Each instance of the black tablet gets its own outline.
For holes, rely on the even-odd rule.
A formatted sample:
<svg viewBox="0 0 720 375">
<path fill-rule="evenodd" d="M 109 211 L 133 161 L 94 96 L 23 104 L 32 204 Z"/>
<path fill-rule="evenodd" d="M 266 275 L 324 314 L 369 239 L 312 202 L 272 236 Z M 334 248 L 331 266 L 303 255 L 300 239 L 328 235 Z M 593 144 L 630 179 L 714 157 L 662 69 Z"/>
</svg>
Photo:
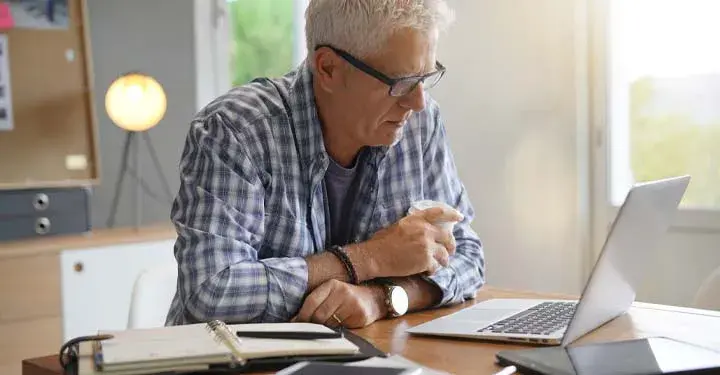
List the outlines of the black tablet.
<svg viewBox="0 0 720 375">
<path fill-rule="evenodd" d="M 275 375 L 331 375 L 335 374 L 352 375 L 419 375 L 423 372 L 421 368 L 402 368 L 380 367 L 348 366 L 342 363 L 324 362 L 301 362 L 280 371 Z"/>
<path fill-rule="evenodd" d="M 502 366 L 515 365 L 522 374 L 610 375 L 697 374 L 720 374 L 720 352 L 692 344 L 662 337 L 588 344 L 576 346 L 560 347 L 548 347 L 502 351 L 496 354 L 497 362 Z"/>
</svg>

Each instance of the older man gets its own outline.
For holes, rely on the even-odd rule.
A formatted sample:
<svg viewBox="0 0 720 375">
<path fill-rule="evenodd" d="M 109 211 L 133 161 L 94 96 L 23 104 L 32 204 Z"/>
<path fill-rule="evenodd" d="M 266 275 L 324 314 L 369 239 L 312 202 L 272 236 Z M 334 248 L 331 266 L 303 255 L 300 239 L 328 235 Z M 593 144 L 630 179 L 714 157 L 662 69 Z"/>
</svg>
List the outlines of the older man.
<svg viewBox="0 0 720 375">
<path fill-rule="evenodd" d="M 424 91 L 439 82 L 446 69 L 435 59 L 438 34 L 452 17 L 443 0 L 311 0 L 306 13 L 308 58 L 297 69 L 278 79 L 261 79 L 234 89 L 208 105 L 192 122 L 180 165 L 181 187 L 171 213 L 178 232 L 175 253 L 179 268 L 178 287 L 166 324 L 181 324 L 217 319 L 232 322 L 310 321 L 331 326 L 361 327 L 383 318 L 398 316 L 410 311 L 460 302 L 473 296 L 484 281 L 484 254 L 479 239 L 470 226 L 474 212 L 457 173 L 437 104 Z M 457 209 L 434 208 L 406 216 L 411 203 L 420 199 L 442 202 Z M 459 221 L 451 232 L 433 223 Z"/>
</svg>

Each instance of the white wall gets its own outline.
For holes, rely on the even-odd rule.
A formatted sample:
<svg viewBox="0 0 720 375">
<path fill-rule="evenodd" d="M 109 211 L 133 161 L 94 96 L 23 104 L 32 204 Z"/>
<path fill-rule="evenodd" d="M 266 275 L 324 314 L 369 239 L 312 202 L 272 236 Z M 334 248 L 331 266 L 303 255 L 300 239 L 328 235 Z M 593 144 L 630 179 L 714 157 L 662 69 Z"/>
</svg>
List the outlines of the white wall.
<svg viewBox="0 0 720 375">
<path fill-rule="evenodd" d="M 443 38 L 439 47 L 439 59 L 449 68 L 445 79 L 432 91 L 442 108 L 458 167 L 477 212 L 475 226 L 485 244 L 489 284 L 513 288 L 578 293 L 584 281 L 585 255 L 584 236 L 587 231 L 587 193 L 586 189 L 587 149 L 583 128 L 577 125 L 585 119 L 576 115 L 578 94 L 584 83 L 576 78 L 577 49 L 576 36 L 584 28 L 573 0 L 538 1 L 534 0 L 449 0 L 456 12 L 456 23 Z"/>
<path fill-rule="evenodd" d="M 456 23 L 439 45 L 439 58 L 448 68 L 448 74 L 432 92 L 442 107 L 460 173 L 468 189 L 478 215 L 474 225 L 484 242 L 488 264 L 488 283 L 497 286 L 545 291 L 580 292 L 593 258 L 586 242 L 590 226 L 589 195 L 591 187 L 586 96 L 587 34 L 583 1 L 563 0 L 448 0 L 456 12 Z M 720 263 L 720 233 L 704 230 L 693 231 L 672 229 L 664 237 L 654 259 L 648 259 L 650 272 L 643 287 L 638 292 L 637 300 L 689 306 L 699 286 Z"/>
</svg>

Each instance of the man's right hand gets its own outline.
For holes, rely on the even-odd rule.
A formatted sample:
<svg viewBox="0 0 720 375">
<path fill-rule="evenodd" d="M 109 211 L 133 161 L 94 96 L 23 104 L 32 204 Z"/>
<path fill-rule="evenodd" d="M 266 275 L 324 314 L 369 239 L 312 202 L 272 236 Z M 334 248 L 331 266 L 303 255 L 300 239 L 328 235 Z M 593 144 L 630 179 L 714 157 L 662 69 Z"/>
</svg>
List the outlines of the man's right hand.
<svg viewBox="0 0 720 375">
<path fill-rule="evenodd" d="M 357 253 L 363 254 L 365 259 L 359 260 L 364 269 L 359 271 L 368 279 L 379 277 L 401 277 L 424 273 L 433 274 L 449 264 L 449 258 L 455 251 L 455 240 L 453 234 L 432 223 L 455 221 L 461 221 L 463 217 L 458 211 L 439 208 L 431 208 L 405 217 L 394 224 L 377 232 L 371 239 L 363 243 L 355 245 L 363 249 Z"/>
</svg>

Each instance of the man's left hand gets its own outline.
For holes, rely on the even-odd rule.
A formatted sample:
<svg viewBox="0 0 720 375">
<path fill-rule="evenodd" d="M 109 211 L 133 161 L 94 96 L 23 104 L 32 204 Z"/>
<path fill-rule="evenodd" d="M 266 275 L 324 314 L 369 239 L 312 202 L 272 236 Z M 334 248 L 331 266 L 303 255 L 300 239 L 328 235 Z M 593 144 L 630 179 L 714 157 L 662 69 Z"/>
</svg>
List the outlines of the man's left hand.
<svg viewBox="0 0 720 375">
<path fill-rule="evenodd" d="M 311 322 L 321 324 L 334 328 L 341 325 L 348 328 L 360 328 L 368 325 L 386 316 L 387 309 L 383 302 L 384 298 L 383 290 L 381 286 L 363 285 L 357 286 L 332 279 L 322 284 L 311 292 L 306 298 L 302 307 L 293 321 L 300 322 Z"/>
</svg>

